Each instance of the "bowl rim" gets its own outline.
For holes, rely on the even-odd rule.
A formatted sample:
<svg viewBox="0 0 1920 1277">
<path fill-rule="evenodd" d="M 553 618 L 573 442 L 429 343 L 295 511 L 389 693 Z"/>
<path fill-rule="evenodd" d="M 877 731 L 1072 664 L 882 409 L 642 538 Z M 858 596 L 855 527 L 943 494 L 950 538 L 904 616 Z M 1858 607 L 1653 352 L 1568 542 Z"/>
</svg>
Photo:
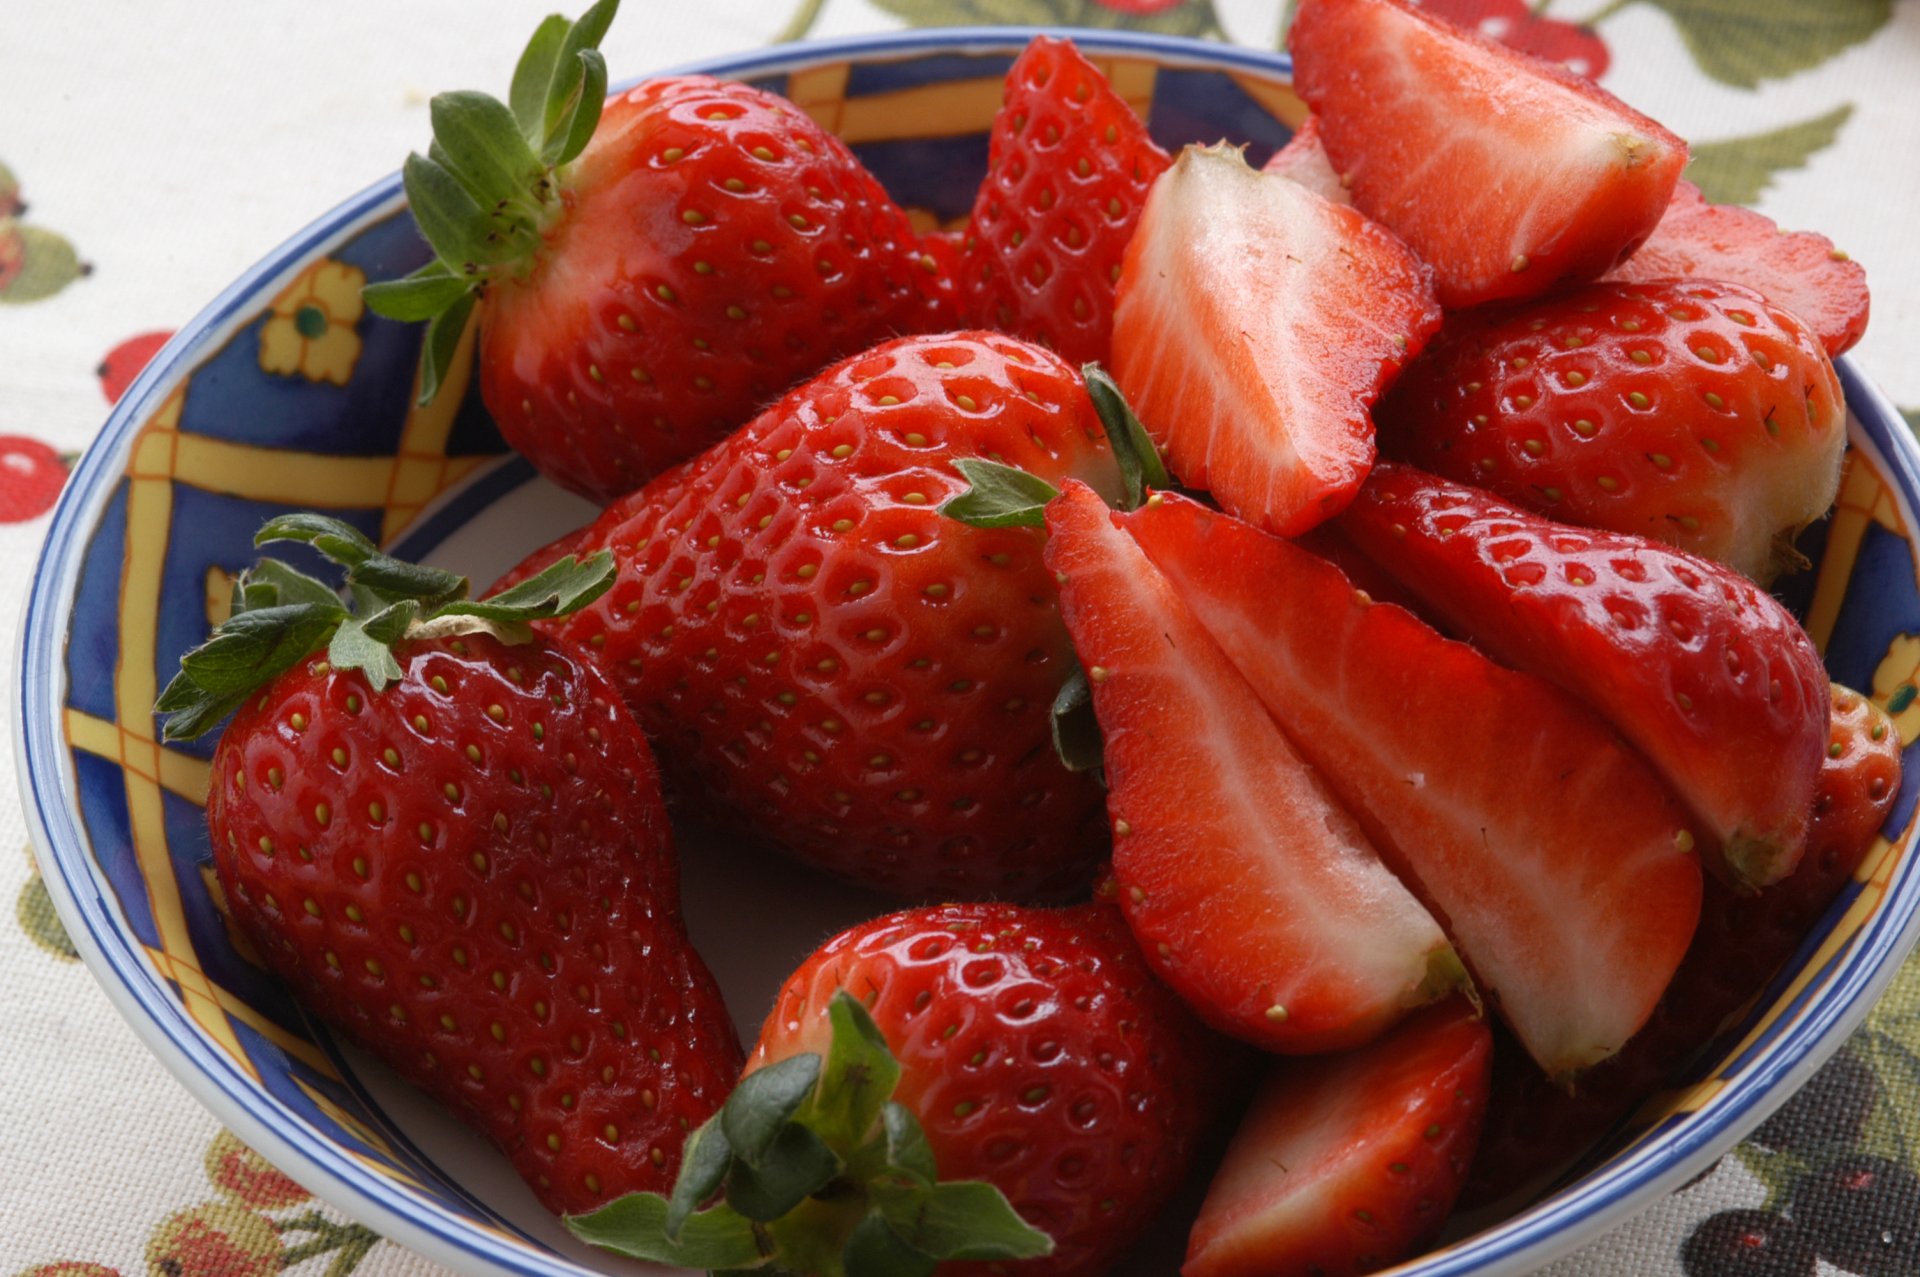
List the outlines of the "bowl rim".
<svg viewBox="0 0 1920 1277">
<path fill-rule="evenodd" d="M 113 409 L 58 501 L 21 609 L 18 714 L 11 731 L 27 829 L 49 893 L 84 962 L 137 1036 L 186 1089 L 233 1132 L 318 1196 L 391 1240 L 463 1272 L 516 1277 L 593 1277 L 599 1270 L 510 1241 L 519 1232 L 487 1233 L 435 1201 L 362 1165 L 337 1145 L 286 1133 L 284 1108 L 202 1038 L 127 938 L 123 914 L 94 869 L 74 803 L 75 771 L 61 731 L 66 683 L 64 648 L 78 578 L 79 554 L 125 470 L 136 434 L 211 348 L 218 349 L 253 315 L 251 306 L 326 249 L 405 204 L 397 172 L 341 202 L 273 249 L 216 296 L 164 346 Z M 1465 1238 L 1387 1271 L 1407 1277 L 1521 1274 L 1592 1241 L 1702 1170 L 1791 1095 L 1859 1025 L 1920 937 L 1920 858 L 1909 854 L 1886 887 L 1885 903 L 1847 944 L 1818 1005 L 1795 996 L 1771 1041 L 1730 1069 L 1714 1103 L 1527 1209 Z M 1287 54 L 1155 33 L 1051 27 L 984 26 L 909 30 L 800 42 L 695 62 L 650 73 L 766 76 L 837 61 L 873 63 L 941 53 L 1011 56 L 1038 34 L 1068 35 L 1095 55 L 1141 55 L 1160 64 L 1290 79 Z M 1908 494 L 1920 497 L 1920 450 L 1889 400 L 1844 358 L 1835 360 L 1851 414 L 1877 424 L 1891 449 L 1854 430 L 1849 443 L 1872 452 L 1910 529 L 1920 529 Z"/>
</svg>

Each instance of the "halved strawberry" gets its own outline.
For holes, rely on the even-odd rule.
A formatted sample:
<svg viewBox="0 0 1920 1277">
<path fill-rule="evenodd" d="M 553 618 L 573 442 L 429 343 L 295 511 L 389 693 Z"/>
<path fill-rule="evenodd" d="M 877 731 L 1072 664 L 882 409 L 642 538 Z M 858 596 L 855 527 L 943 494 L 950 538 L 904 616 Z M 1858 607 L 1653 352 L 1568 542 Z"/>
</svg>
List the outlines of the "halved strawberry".
<svg viewBox="0 0 1920 1277">
<path fill-rule="evenodd" d="M 1352 200 L 1326 153 L 1320 139 L 1318 117 L 1308 116 L 1285 145 L 1273 154 L 1262 168 L 1262 172 L 1286 177 L 1303 185 L 1331 202 L 1351 206 Z"/>
<path fill-rule="evenodd" d="M 1062 613 L 1088 675 L 1102 732 L 1120 903 L 1150 965 L 1212 1025 L 1271 1050 L 1297 1052 L 1341 1049 L 1365 1043 L 1414 1006 L 1450 992 L 1465 975 L 1439 926 L 1388 870 L 1351 816 L 1341 809 L 1269 717 L 1259 699 L 1092 489 L 1071 481 L 1048 507 L 1046 563 L 1059 577 Z"/>
<path fill-rule="evenodd" d="M 1809 808 L 1829 733 L 1827 677 L 1818 652 L 1794 618 L 1775 599 L 1732 570 L 1669 546 L 1627 534 L 1570 527 L 1503 502 L 1488 492 L 1382 462 L 1337 528 L 1460 633 L 1509 666 L 1540 675 L 1586 701 L 1657 766 L 1716 840 L 1734 877 L 1756 887 L 1790 874 L 1805 845 Z"/>
<path fill-rule="evenodd" d="M 1688 156 L 1684 141 L 1566 67 L 1503 46 L 1399 0 L 1303 0 L 1288 41 L 1295 57 L 1295 87 L 1320 119 L 1322 144 L 1359 208 L 1395 231 L 1434 268 L 1439 300 L 1450 309 L 1493 300 L 1540 296 L 1564 281 L 1596 279 L 1634 249 L 1660 222 Z"/>
<path fill-rule="evenodd" d="M 1784 232 L 1765 215 L 1737 205 L 1709 205 L 1695 185 L 1682 179 L 1664 216 L 1639 250 L 1609 273 L 1608 278 L 1631 282 L 1649 282 L 1666 277 L 1722 280 L 1750 287 L 1773 304 L 1799 317 L 1815 332 L 1829 357 L 1836 357 L 1860 340 L 1869 320 L 1870 298 L 1864 269 L 1823 235 L 1808 231 Z"/>
<path fill-rule="evenodd" d="M 1335 567 L 1285 541 L 1172 495 L 1121 518 L 1290 737 L 1399 873 L 1437 914 L 1477 977 L 1544 1069 L 1566 1078 L 1617 1051 L 1648 1016 L 1686 949 L 1698 915 L 1702 877 L 1687 814 L 1652 769 L 1589 710 L 1543 680 L 1499 667 L 1472 647 L 1442 638 L 1406 610 L 1361 595 Z"/>
<path fill-rule="evenodd" d="M 1488 1026 L 1463 998 L 1422 1012 L 1373 1044 L 1351 1054 L 1277 1063 L 1230 1145 L 1190 1236 L 1182 1277 L 1349 1277 L 1377 1270 L 1425 1247 L 1445 1221 L 1472 1159 L 1488 1097 L 1492 1045 Z"/>
<path fill-rule="evenodd" d="M 1209 489 L 1230 510 L 1273 531 L 1294 535 L 1339 512 L 1364 480 L 1375 454 L 1369 409 L 1398 370 L 1422 348 L 1441 320 L 1425 269 L 1396 238 L 1355 211 L 1327 202 L 1298 183 L 1255 173 L 1234 148 L 1187 148 L 1155 186 L 1123 266 L 1113 330 L 1114 375 L 1184 483 Z"/>
</svg>

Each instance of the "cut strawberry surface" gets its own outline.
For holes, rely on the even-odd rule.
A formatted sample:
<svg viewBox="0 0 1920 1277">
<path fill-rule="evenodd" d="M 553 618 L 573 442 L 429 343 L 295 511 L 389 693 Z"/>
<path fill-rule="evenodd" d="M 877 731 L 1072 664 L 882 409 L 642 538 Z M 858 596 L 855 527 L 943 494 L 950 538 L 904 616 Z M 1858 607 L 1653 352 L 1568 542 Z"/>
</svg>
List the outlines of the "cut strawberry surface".
<svg viewBox="0 0 1920 1277">
<path fill-rule="evenodd" d="M 1121 518 L 1343 805 L 1357 816 L 1382 854 L 1438 916 L 1476 976 L 1544 1070 L 1565 1078 L 1616 1052 L 1648 1016 L 1684 953 L 1698 916 L 1702 878 L 1689 817 L 1659 777 L 1588 709 L 1542 679 L 1499 667 L 1470 646 L 1444 639 L 1407 611 L 1363 596 L 1331 565 L 1285 541 L 1171 495 Z"/>
<path fill-rule="evenodd" d="M 1823 235 L 1806 231 L 1785 232 L 1764 215 L 1741 206 L 1708 204 L 1696 186 L 1682 179 L 1667 210 L 1647 241 L 1607 277 L 1628 282 L 1647 282 L 1664 278 L 1692 278 L 1727 281 L 1748 286 L 1777 306 L 1799 317 L 1817 334 L 1829 357 L 1836 357 L 1860 340 L 1869 321 L 1870 297 L 1864 269 Z"/>
<path fill-rule="evenodd" d="M 1339 523 L 1339 530 L 1459 632 L 1506 664 L 1547 678 L 1586 702 L 1653 761 L 1714 837 L 1734 877 L 1756 887 L 1790 874 L 1805 843 L 1809 809 L 1829 731 L 1827 678 L 1817 650 L 1790 613 L 1752 582 L 1725 567 L 1644 538 L 1567 526 L 1512 506 L 1484 491 L 1383 462 Z"/>
<path fill-rule="evenodd" d="M 1339 512 L 1362 483 L 1375 455 L 1370 407 L 1405 362 L 1417 354 L 1441 320 L 1424 268 L 1395 237 L 1354 211 L 1327 202 L 1298 183 L 1255 173 L 1233 148 L 1188 148 L 1154 188 L 1122 269 L 1113 334 L 1114 374 L 1182 482 L 1209 489 L 1225 507 L 1267 529 L 1291 536 Z"/>
<path fill-rule="evenodd" d="M 1651 233 L 1666 209 L 1687 158 L 1686 145 L 1675 135 L 1567 68 L 1495 43 L 1399 0 L 1304 0 L 1290 32 L 1296 88 L 1320 119 L 1322 144 L 1358 208 L 1392 228 L 1434 268 L 1439 300 L 1450 309 L 1502 299 L 1540 296 L 1562 282 L 1598 278 Z"/>
<path fill-rule="evenodd" d="M 1370 1046 L 1349 1054 L 1277 1063 L 1236 1134 L 1191 1233 L 1182 1277 L 1348 1277 L 1373 1271 L 1423 1248 L 1440 1229 L 1467 1174 L 1487 1103 L 1492 1051 L 1490 1030 L 1472 1006 L 1462 999 L 1423 1011 Z"/>
<path fill-rule="evenodd" d="M 1092 489 L 1073 482 L 1048 508 L 1047 565 L 1060 577 L 1062 611 L 1089 679 L 1103 734 L 1114 837 L 1113 868 L 1128 921 L 1155 971 L 1213 1025 L 1273 1051 L 1336 1050 L 1366 1042 L 1414 1006 L 1445 994 L 1464 980 L 1464 972 L 1438 925 L 1388 870 L 1351 816 L 1341 809 L 1271 720 L 1259 699 Z"/>
<path fill-rule="evenodd" d="M 1276 151 L 1263 167 L 1262 172 L 1286 177 L 1303 185 L 1333 203 L 1351 205 L 1352 201 L 1320 142 L 1318 117 L 1309 116 L 1280 150 Z"/>
</svg>

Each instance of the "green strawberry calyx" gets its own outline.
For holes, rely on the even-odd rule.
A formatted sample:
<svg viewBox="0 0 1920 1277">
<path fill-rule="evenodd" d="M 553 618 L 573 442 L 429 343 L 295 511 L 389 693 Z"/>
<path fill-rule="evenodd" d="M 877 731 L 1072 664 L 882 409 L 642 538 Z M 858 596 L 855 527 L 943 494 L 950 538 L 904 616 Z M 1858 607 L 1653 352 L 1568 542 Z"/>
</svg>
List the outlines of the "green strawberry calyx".
<svg viewBox="0 0 1920 1277">
<path fill-rule="evenodd" d="M 361 671 L 376 694 L 403 675 L 392 649 L 404 639 L 484 630 L 511 644 L 530 640 L 529 622 L 567 615 L 592 602 L 612 586 L 617 571 L 610 552 L 602 551 L 581 562 L 570 555 L 509 589 L 480 600 L 468 599 L 468 578 L 442 569 L 406 562 L 383 553 L 359 530 L 335 518 L 298 512 L 269 520 L 253 538 L 256 546 L 278 541 L 304 542 L 344 569 L 350 604 L 329 585 L 278 560 L 266 557 L 242 572 L 233 585 L 230 614 L 203 643 L 181 657 L 181 669 L 159 696 L 154 710 L 164 716 L 163 740 L 185 740 L 203 735 L 266 684 L 323 647 L 333 668 Z"/>
<path fill-rule="evenodd" d="M 722 1274 L 751 1271 L 774 1277 L 927 1277 L 945 1260 L 1013 1261 L 1051 1254 L 1053 1241 L 1021 1219 L 998 1188 L 982 1181 L 939 1181 L 933 1152 L 913 1111 L 892 1099 L 902 1071 L 866 1008 L 843 989 L 827 1008 L 832 1037 L 827 1054 L 800 1053 L 746 1075 L 718 1113 L 689 1135 L 672 1195 L 633 1193 L 565 1223 L 580 1238 L 621 1255 Z"/>
<path fill-rule="evenodd" d="M 426 155 L 409 154 L 402 172 L 411 212 L 437 258 L 403 279 L 370 283 L 362 292 L 370 309 L 391 320 L 429 322 L 420 360 L 419 403 L 429 403 L 437 394 L 478 297 L 495 278 L 524 278 L 562 206 L 560 170 L 584 150 L 598 123 L 607 91 L 607 70 L 598 46 L 615 15 L 620 0 L 601 0 L 574 22 L 552 14 L 539 25 L 516 66 L 507 104 L 481 92 L 459 91 L 437 94 L 430 103 L 434 139 Z"/>
</svg>

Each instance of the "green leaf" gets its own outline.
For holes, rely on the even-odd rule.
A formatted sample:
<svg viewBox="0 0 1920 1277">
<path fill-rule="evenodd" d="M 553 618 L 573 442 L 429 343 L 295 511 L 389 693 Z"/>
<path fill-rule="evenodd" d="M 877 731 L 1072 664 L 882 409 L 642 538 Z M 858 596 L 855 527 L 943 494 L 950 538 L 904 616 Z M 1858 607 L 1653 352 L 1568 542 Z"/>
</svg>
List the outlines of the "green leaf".
<svg viewBox="0 0 1920 1277">
<path fill-rule="evenodd" d="M 610 551 L 601 550 L 582 562 L 570 555 L 560 559 L 540 573 L 508 589 L 478 601 L 459 601 L 439 608 L 435 615 L 470 615 L 503 622 L 540 620 L 568 615 L 591 603 L 610 589 L 617 577 L 617 568 Z"/>
<path fill-rule="evenodd" d="M 573 24 L 560 14 L 552 14 L 543 20 L 525 48 L 515 68 L 509 96 L 510 110 L 530 150 L 537 150 L 544 144 L 546 132 L 545 113 L 548 91 L 561 48 Z"/>
<path fill-rule="evenodd" d="M 0 304 L 33 302 L 53 296 L 89 272 L 90 267 L 81 260 L 73 244 L 62 235 L 39 226 L 13 223 L 1 230 L 14 242 L 7 246 L 9 256 L 17 262 L 17 267 L 0 276 Z"/>
<path fill-rule="evenodd" d="M 718 1190 L 733 1162 L 732 1151 L 717 1117 L 710 1117 L 691 1133 L 684 1146 L 682 1165 L 669 1201 L 664 1226 L 666 1237 L 677 1241 L 686 1221 L 697 1208 Z"/>
<path fill-rule="evenodd" d="M 398 641 L 419 611 L 419 604 L 412 599 L 397 602 L 365 620 L 352 617 L 342 620 L 329 642 L 328 659 L 336 668 L 362 670 L 375 693 L 402 677 L 403 671 L 391 651 L 392 644 Z"/>
<path fill-rule="evenodd" d="M 587 99 L 580 93 L 581 77 L 588 67 L 580 54 L 595 51 L 617 13 L 619 0 L 600 0 L 569 27 L 555 52 L 552 75 L 547 86 L 544 101 L 542 135 L 535 148 L 545 157 L 557 138 L 566 136 L 578 115 L 580 103 L 584 100 L 596 123 L 604 94 L 604 76 L 600 95 Z"/>
<path fill-rule="evenodd" d="M 403 180 L 412 214 L 421 231 L 438 256 L 457 271 L 464 266 L 497 264 L 511 259 L 521 252 L 519 245 L 492 236 L 493 223 L 479 203 L 454 174 L 444 166 L 416 153 L 409 155 L 403 167 Z"/>
<path fill-rule="evenodd" d="M 937 1261 L 906 1244 L 879 1211 L 871 1211 L 857 1224 L 848 1237 L 842 1256 L 845 1277 L 930 1277 L 937 1265 Z"/>
<path fill-rule="evenodd" d="M 757 1166 L 737 1157 L 727 1181 L 726 1204 L 750 1219 L 765 1223 L 779 1219 L 834 1179 L 844 1166 L 840 1158 L 817 1133 L 800 1124 L 790 1122 L 781 1127 Z"/>
<path fill-rule="evenodd" d="M 1849 103 L 1814 118 L 1761 134 L 1701 143 L 1692 147 L 1692 157 L 1685 174 L 1712 203 L 1749 204 L 1757 200 L 1781 171 L 1803 168 L 1812 156 L 1832 145 L 1854 109 Z"/>
<path fill-rule="evenodd" d="M 970 489 L 940 505 L 938 513 L 975 527 L 990 528 L 1018 526 L 1045 527 L 1045 505 L 1059 495 L 1058 490 L 1046 481 L 1025 471 L 981 458 L 960 458 L 952 463 L 970 483 Z"/>
<path fill-rule="evenodd" d="M 324 583 L 278 560 L 269 558 L 260 560 L 242 573 L 236 582 L 246 606 L 233 608 L 235 612 L 269 606 L 308 603 L 323 607 L 340 607 L 340 599 L 335 590 Z"/>
<path fill-rule="evenodd" d="M 459 342 L 475 306 L 476 298 L 471 291 L 456 300 L 444 311 L 434 316 L 429 323 L 423 342 L 421 357 L 419 404 L 424 405 L 433 401 L 452 366 Z"/>
<path fill-rule="evenodd" d="M 1096 363 L 1087 363 L 1081 368 L 1087 390 L 1108 437 L 1113 454 L 1122 475 L 1124 510 L 1134 510 L 1144 502 L 1148 488 L 1163 489 L 1171 486 L 1171 479 L 1148 433 L 1109 374 Z"/>
<path fill-rule="evenodd" d="M 1077 26 L 1107 29 L 1124 29 L 1199 37 L 1220 37 L 1225 35 L 1209 0 L 1193 0 L 1152 8 L 1144 4 L 1123 5 L 1101 0 L 871 0 L 875 8 L 918 26 L 1029 25 Z"/>
<path fill-rule="evenodd" d="M 901 1188 L 878 1181 L 872 1187 L 873 1201 L 903 1241 L 911 1248 L 940 1260 L 1014 1260 L 1046 1256 L 1054 1250 L 1052 1238 L 1023 1221 L 997 1187 L 981 1181 L 959 1181 L 922 1188 Z"/>
<path fill-rule="evenodd" d="M 1068 770 L 1076 773 L 1097 770 L 1104 765 L 1104 739 L 1093 707 L 1090 686 L 1084 670 L 1076 661 L 1071 673 L 1062 685 L 1053 703 L 1050 716 L 1053 742 L 1057 755 Z"/>
<path fill-rule="evenodd" d="M 1891 17 L 1892 0 L 1694 0 L 1650 0 L 1673 21 L 1698 67 L 1713 80 L 1741 88 L 1754 88 L 1763 80 L 1784 77 L 1816 67 L 1852 46 L 1870 39 Z"/>
<path fill-rule="evenodd" d="M 311 545 L 332 561 L 350 569 L 378 551 L 374 543 L 355 527 L 341 520 L 311 512 L 297 512 L 275 517 L 266 522 L 254 536 L 254 546 L 259 547 L 278 541 L 292 541 Z"/>
<path fill-rule="evenodd" d="M 917 1116 L 904 1105 L 890 1101 L 881 1109 L 887 1149 L 887 1161 L 889 1166 L 928 1183 L 934 1182 L 938 1176 L 935 1158 Z"/>
<path fill-rule="evenodd" d="M 738 1160 L 758 1166 L 777 1137 L 812 1092 L 820 1076 L 822 1063 L 819 1055 L 805 1052 L 760 1069 L 742 1078 L 721 1110 L 720 1117 L 725 1134 Z"/>
<path fill-rule="evenodd" d="M 606 99 L 608 75 L 603 57 L 597 49 L 583 49 L 576 56 L 581 74 L 566 102 L 556 130 L 541 153 L 544 162 L 557 166 L 572 160 L 585 148 L 597 126 Z"/>
<path fill-rule="evenodd" d="M 370 283 L 363 287 L 362 294 L 368 306 L 376 313 L 386 318 L 403 322 L 415 322 L 428 320 L 446 310 L 474 289 L 473 281 L 455 274 L 439 259 L 402 279 Z"/>
<path fill-rule="evenodd" d="M 346 617 L 346 609 L 334 598 L 329 606 L 307 602 L 251 610 L 234 615 L 200 646 L 182 657 L 182 668 L 157 699 L 155 711 L 166 716 L 162 737 L 168 741 L 192 739 L 211 729 L 257 690 L 325 644 L 336 626 Z"/>
<path fill-rule="evenodd" d="M 864 1142 L 896 1087 L 902 1070 L 867 1008 L 843 989 L 833 996 L 828 1011 L 832 1037 L 820 1079 L 804 1119 L 824 1136 L 849 1146 Z"/>
<path fill-rule="evenodd" d="M 468 588 L 468 581 L 464 576 L 441 569 L 397 559 L 383 553 L 376 553 L 349 569 L 349 580 L 353 584 L 371 591 L 382 600 L 389 601 L 404 599 L 415 600 L 430 609 L 462 596 Z"/>
<path fill-rule="evenodd" d="M 688 1217 L 677 1241 L 668 1238 L 664 1227 L 668 1206 L 665 1198 L 653 1193 L 623 1196 L 588 1214 L 564 1217 L 567 1227 L 580 1239 L 618 1254 L 671 1266 L 699 1269 L 754 1269 L 764 1263 L 771 1245 L 754 1223 L 722 1203 Z"/>
<path fill-rule="evenodd" d="M 451 170 L 486 211 L 519 195 L 540 175 L 542 167 L 520 132 L 509 107 L 489 95 L 473 91 L 454 91 L 435 94 L 430 103 L 432 127 L 443 165 Z"/>
</svg>

